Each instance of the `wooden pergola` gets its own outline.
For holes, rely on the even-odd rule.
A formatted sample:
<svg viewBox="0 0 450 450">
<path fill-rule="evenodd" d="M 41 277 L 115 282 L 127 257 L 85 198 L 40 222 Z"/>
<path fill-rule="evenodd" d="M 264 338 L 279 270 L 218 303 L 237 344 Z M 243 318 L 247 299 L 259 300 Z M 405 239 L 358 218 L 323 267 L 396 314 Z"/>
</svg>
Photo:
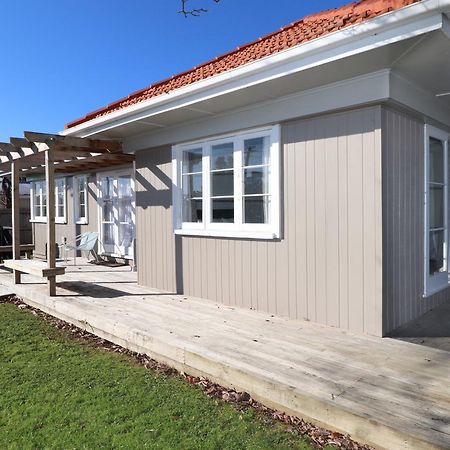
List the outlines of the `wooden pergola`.
<svg viewBox="0 0 450 450">
<path fill-rule="evenodd" d="M 0 143 L 0 176 L 11 174 L 12 190 L 12 246 L 13 260 L 5 260 L 5 266 L 14 270 L 14 283 L 21 284 L 21 273 L 27 273 L 47 278 L 48 282 L 48 292 L 50 296 L 56 295 L 56 275 L 65 273 L 65 267 L 56 267 L 55 208 L 55 173 L 62 173 L 67 174 L 92 170 L 96 171 L 102 168 L 126 164 L 134 161 L 134 155 L 123 153 L 121 142 L 116 140 L 104 140 L 66 136 L 45 133 L 25 132 L 23 138 L 12 137 L 9 143 Z M 47 261 L 24 260 L 20 259 L 20 227 L 19 182 L 20 178 L 41 173 L 45 175 L 47 198 Z"/>
</svg>

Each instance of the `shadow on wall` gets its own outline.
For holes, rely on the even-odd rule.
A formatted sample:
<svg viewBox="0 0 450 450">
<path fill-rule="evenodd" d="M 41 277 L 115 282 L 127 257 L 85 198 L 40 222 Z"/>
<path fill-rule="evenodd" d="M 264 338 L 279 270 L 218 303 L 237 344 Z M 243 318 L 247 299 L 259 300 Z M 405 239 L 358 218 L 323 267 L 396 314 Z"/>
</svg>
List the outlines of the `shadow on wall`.
<svg viewBox="0 0 450 450">
<path fill-rule="evenodd" d="M 145 210 L 151 207 L 158 207 L 163 208 L 167 211 L 171 209 L 172 205 L 172 196 L 173 186 L 171 176 L 167 174 L 172 172 L 172 164 L 171 151 L 170 147 L 153 150 L 141 159 L 137 160 L 135 175 L 136 189 L 136 207 Z M 174 251 L 176 294 L 184 294 L 183 268 L 182 263 L 183 259 L 182 236 L 174 235 Z"/>
</svg>

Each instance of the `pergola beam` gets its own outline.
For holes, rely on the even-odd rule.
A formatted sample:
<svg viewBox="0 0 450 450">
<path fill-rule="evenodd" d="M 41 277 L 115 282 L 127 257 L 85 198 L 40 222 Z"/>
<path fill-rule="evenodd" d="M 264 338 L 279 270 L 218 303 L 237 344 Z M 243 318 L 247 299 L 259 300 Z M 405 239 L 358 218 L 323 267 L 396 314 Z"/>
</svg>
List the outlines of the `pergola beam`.
<svg viewBox="0 0 450 450">
<path fill-rule="evenodd" d="M 0 156 L 5 155 L 9 160 L 0 164 L 0 174 L 11 173 L 13 192 L 13 257 L 8 266 L 14 270 L 15 282 L 20 283 L 21 273 L 34 273 L 28 265 L 20 262 L 20 232 L 19 185 L 20 175 L 25 176 L 44 173 L 47 197 L 47 267 L 35 269 L 48 278 L 48 291 L 50 296 L 54 296 L 56 292 L 56 275 L 64 273 L 64 268 L 56 268 L 55 206 L 55 173 L 60 172 L 65 173 L 95 171 L 101 168 L 126 164 L 134 161 L 134 155 L 122 153 L 122 143 L 117 140 L 104 140 L 66 136 L 44 133 L 30 132 L 26 131 L 23 138 L 11 137 L 10 143 L 0 143 Z"/>
<path fill-rule="evenodd" d="M 31 142 L 24 138 L 16 137 L 11 137 L 10 139 L 10 143 L 14 146 L 18 148 L 29 148 L 33 149 L 35 145 L 33 144 L 35 143 Z"/>
<path fill-rule="evenodd" d="M 94 153 L 102 150 L 113 153 L 122 151 L 122 143 L 117 140 L 102 140 L 58 135 L 54 134 L 25 131 L 24 134 L 25 138 L 29 141 L 43 143 L 50 147 L 60 146 L 61 147 L 72 147 L 90 149 L 90 151 Z"/>
<path fill-rule="evenodd" d="M 3 154 L 9 158 L 7 159 L 14 159 L 14 155 L 11 155 L 12 153 L 17 155 L 16 158 L 20 157 L 24 155 L 24 150 L 23 152 L 22 148 L 18 148 L 12 144 L 8 143 L 0 142 L 0 154 Z"/>
</svg>

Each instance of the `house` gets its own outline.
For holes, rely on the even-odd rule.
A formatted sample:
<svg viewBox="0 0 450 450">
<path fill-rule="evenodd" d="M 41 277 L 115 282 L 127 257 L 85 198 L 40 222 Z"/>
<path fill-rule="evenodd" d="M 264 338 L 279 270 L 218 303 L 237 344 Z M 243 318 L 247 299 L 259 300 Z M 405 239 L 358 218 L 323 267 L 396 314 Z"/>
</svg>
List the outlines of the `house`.
<svg viewBox="0 0 450 450">
<path fill-rule="evenodd" d="M 448 147 L 450 128 L 450 0 L 364 0 L 343 7 L 314 14 L 185 72 L 151 85 L 68 124 L 60 136 L 122 141 L 124 155 L 115 162 L 117 169 L 96 166 L 62 174 L 56 182 L 56 241 L 89 229 L 99 231 L 103 254 L 137 259 L 138 284 L 293 318 L 303 319 L 360 333 L 383 336 L 450 298 L 447 251 L 449 242 Z M 41 221 L 45 221 L 45 188 L 36 178 L 31 189 L 36 251 L 45 254 L 46 235 L 41 233 Z"/>
</svg>

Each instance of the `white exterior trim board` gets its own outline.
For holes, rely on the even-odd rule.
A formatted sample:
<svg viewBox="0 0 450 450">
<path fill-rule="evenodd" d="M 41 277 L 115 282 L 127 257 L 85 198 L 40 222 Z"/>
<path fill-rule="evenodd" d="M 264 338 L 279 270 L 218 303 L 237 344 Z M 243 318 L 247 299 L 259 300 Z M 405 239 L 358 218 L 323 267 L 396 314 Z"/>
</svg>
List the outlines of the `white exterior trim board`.
<svg viewBox="0 0 450 450">
<path fill-rule="evenodd" d="M 387 100 L 389 96 L 389 70 L 380 71 L 315 88 L 275 99 L 270 100 L 220 114 L 213 117 L 201 118 L 171 127 L 152 132 L 147 132 L 125 140 L 125 145 L 127 152 L 133 152 L 158 146 L 202 139 L 211 136 L 220 135 L 272 124 L 305 116 Z"/>
</svg>

